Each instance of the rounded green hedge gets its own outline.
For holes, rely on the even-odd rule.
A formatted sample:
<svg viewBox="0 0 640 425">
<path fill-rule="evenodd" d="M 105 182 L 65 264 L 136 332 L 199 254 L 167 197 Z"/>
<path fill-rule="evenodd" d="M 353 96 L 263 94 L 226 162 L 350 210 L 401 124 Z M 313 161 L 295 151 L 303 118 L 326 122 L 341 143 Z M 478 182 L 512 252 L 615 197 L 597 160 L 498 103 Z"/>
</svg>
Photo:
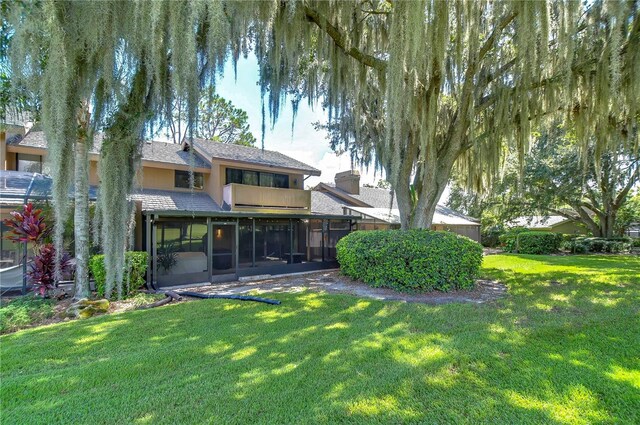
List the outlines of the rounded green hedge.
<svg viewBox="0 0 640 425">
<path fill-rule="evenodd" d="M 148 253 L 143 251 L 127 251 L 125 254 L 125 263 L 123 273 L 123 295 L 126 299 L 145 284 L 145 277 L 147 269 Z M 106 282 L 106 270 L 104 262 L 104 255 L 101 254 L 92 256 L 89 262 L 89 267 L 91 274 L 95 281 L 97 295 L 102 298 L 105 294 Z M 117 294 L 113 293 L 112 298 L 117 297 Z"/>
<path fill-rule="evenodd" d="M 472 289 L 481 264 L 483 253 L 482 246 L 468 238 L 449 232 L 425 230 L 381 230 L 379 231 L 356 231 L 342 238 L 336 245 L 337 258 L 343 273 L 352 278 L 360 280 L 374 287 L 388 287 L 402 291 L 421 291 L 463 289 Z"/>
<path fill-rule="evenodd" d="M 558 251 L 563 240 L 563 235 L 558 233 L 539 231 L 530 231 L 528 232 L 519 233 L 517 237 L 517 252 L 521 254 L 550 254 Z"/>
</svg>

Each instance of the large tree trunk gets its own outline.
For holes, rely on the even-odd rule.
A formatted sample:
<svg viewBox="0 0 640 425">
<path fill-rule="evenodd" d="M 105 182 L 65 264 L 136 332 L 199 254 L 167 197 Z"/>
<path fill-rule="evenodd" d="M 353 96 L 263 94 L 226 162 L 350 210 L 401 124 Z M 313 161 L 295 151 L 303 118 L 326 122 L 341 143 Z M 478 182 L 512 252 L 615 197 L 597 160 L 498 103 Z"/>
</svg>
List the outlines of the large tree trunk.
<svg viewBox="0 0 640 425">
<path fill-rule="evenodd" d="M 88 297 L 89 293 L 89 275 L 88 271 L 89 251 L 90 240 L 89 239 L 89 200 L 88 196 L 89 188 L 88 155 L 88 141 L 86 136 L 78 138 L 75 144 L 75 191 L 74 226 L 76 270 L 75 275 L 75 291 L 74 298 L 78 299 Z"/>
</svg>

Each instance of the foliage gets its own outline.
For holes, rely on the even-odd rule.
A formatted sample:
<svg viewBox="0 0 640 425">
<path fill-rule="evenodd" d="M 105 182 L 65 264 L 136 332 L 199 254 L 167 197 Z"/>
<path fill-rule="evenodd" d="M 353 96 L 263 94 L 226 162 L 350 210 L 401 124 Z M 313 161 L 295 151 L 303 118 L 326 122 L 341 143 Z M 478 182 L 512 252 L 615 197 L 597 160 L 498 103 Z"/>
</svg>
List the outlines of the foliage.
<svg viewBox="0 0 640 425">
<path fill-rule="evenodd" d="M 539 255 L 544 254 L 551 254 L 558 251 L 563 240 L 563 235 L 559 233 L 536 231 L 528 231 L 517 234 L 517 252 L 523 254 L 535 254 Z"/>
<path fill-rule="evenodd" d="M 557 125 L 543 131 L 535 138 L 530 152 L 524 156 L 523 170 L 521 175 L 515 154 L 508 156 L 504 166 L 501 179 L 493 182 L 491 190 L 483 195 L 464 192 L 460 188 L 452 190 L 451 204 L 481 210 L 483 228 L 492 226 L 498 223 L 506 223 L 520 216 L 559 215 L 585 226 L 594 236 L 611 237 L 622 232 L 624 226 L 632 220 L 634 203 L 629 200 L 629 193 L 640 179 L 640 158 L 636 149 L 625 144 L 622 138 L 610 140 L 606 151 L 598 152 L 598 146 L 595 140 L 577 141 L 576 132 Z M 596 159 L 585 161 L 584 155 Z M 624 209 L 627 202 L 631 202 L 629 209 Z"/>
<path fill-rule="evenodd" d="M 453 233 L 427 230 L 393 231 L 386 230 L 354 232 L 341 239 L 336 246 L 337 258 L 343 273 L 352 278 L 360 280 L 374 287 L 384 286 L 403 291 L 417 291 L 469 289 L 474 287 L 474 280 L 478 273 L 482 260 L 482 247 L 469 239 Z"/>
<path fill-rule="evenodd" d="M 54 305 L 56 301 L 49 299 L 45 299 L 31 295 L 27 295 L 8 301 L 2 300 L 0 303 L 0 334 L 5 333 L 12 332 L 28 326 L 32 324 L 39 323 L 43 320 L 52 317 L 55 313 Z"/>
<path fill-rule="evenodd" d="M 178 256 L 178 247 L 176 243 L 171 242 L 159 248 L 156 256 L 158 263 L 163 269 L 166 272 L 170 271 L 177 262 Z"/>
<path fill-rule="evenodd" d="M 616 223 L 616 228 L 617 234 L 622 235 L 632 224 L 636 223 L 640 223 L 640 191 L 637 194 L 629 198 L 627 202 L 622 206 L 618 212 Z"/>
<path fill-rule="evenodd" d="M 4 237 L 16 243 L 28 243 L 39 244 L 43 243 L 52 230 L 46 223 L 42 210 L 35 208 L 31 202 L 23 206 L 22 212 L 18 211 L 14 211 L 10 212 L 11 218 L 3 220 L 4 225 L 11 229 L 10 234 Z"/>
<path fill-rule="evenodd" d="M 505 252 L 510 252 L 512 253 L 517 252 L 517 247 L 518 235 L 529 230 L 524 227 L 514 227 L 507 230 L 502 234 L 498 237 L 500 245 Z"/>
<path fill-rule="evenodd" d="M 12 218 L 4 220 L 4 224 L 11 228 L 11 234 L 5 237 L 15 243 L 23 243 L 32 244 L 33 258 L 27 273 L 28 279 L 36 292 L 45 297 L 48 291 L 54 287 L 58 276 L 62 276 L 71 270 L 70 258 L 66 252 L 62 251 L 57 256 L 57 250 L 53 244 L 45 242 L 51 231 L 51 227 L 47 226 L 45 217 L 41 209 L 34 208 L 32 202 L 23 206 L 22 212 L 14 211 L 10 213 Z"/>
<path fill-rule="evenodd" d="M 56 256 L 55 244 L 48 243 L 39 247 L 37 255 L 33 258 L 28 270 L 27 275 L 29 282 L 34 286 L 34 290 L 44 298 L 48 291 L 54 288 L 57 280 L 56 277 L 58 271 L 62 277 L 71 271 L 70 256 L 64 251 L 60 257 Z"/>
<path fill-rule="evenodd" d="M 215 87 L 209 86 L 201 91 L 197 112 L 197 118 L 193 133 L 195 137 L 218 142 L 248 146 L 253 146 L 256 140 L 249 128 L 248 115 L 244 110 L 237 108 L 229 101 L 215 93 Z M 169 127 L 174 143 L 180 143 L 190 132 L 190 128 L 184 128 L 184 122 L 188 109 L 188 104 L 182 99 L 175 99 L 169 118 Z"/>
<path fill-rule="evenodd" d="M 147 268 L 148 253 L 139 251 L 130 251 L 125 253 L 125 264 L 122 272 L 124 285 L 123 286 L 123 292 L 121 298 L 125 298 L 133 294 L 145 284 L 145 280 Z M 106 292 L 108 275 L 105 266 L 104 255 L 94 255 L 89 262 L 89 268 L 95 281 L 96 290 L 98 297 L 104 297 Z M 117 294 L 110 294 L 113 299 Z"/>
<path fill-rule="evenodd" d="M 553 423 L 580 425 L 591 422 L 640 424 L 640 403 L 636 383 L 637 348 L 640 344 L 638 305 L 640 256 L 550 256 L 492 255 L 484 258 L 482 276 L 505 283 L 510 295 L 486 304 L 462 303 L 431 305 L 386 301 L 308 291 L 270 294 L 283 302 L 278 307 L 227 300 L 200 300 L 159 309 L 135 311 L 37 328 L 2 337 L 2 423 L 31 424 L 72 423 L 126 423 L 134 421 L 157 423 L 316 423 L 383 424 L 387 423 L 524 424 Z M 181 400 L 168 410 L 166 400 Z M 188 362 L 190 373 L 180 366 Z"/>
<path fill-rule="evenodd" d="M 626 237 L 608 238 L 586 237 L 577 237 L 563 243 L 563 249 L 573 253 L 626 253 L 633 246 L 631 238 Z"/>
</svg>

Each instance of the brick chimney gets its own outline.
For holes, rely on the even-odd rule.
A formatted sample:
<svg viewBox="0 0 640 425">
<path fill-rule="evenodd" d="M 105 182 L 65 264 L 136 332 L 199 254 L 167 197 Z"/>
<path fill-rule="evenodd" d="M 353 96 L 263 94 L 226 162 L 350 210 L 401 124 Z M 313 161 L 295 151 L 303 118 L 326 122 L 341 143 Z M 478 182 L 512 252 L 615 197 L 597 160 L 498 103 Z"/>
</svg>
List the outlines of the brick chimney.
<svg viewBox="0 0 640 425">
<path fill-rule="evenodd" d="M 350 170 L 335 174 L 335 183 L 336 187 L 350 194 L 355 195 L 359 195 L 360 189 L 360 174 L 358 170 Z"/>
</svg>

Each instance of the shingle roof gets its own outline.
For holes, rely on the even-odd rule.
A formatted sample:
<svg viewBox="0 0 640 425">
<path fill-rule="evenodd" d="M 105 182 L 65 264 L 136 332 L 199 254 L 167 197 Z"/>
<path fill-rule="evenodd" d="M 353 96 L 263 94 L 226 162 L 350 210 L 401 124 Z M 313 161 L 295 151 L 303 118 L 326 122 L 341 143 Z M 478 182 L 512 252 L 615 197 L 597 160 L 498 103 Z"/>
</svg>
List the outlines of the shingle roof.
<svg viewBox="0 0 640 425">
<path fill-rule="evenodd" d="M 551 215 L 549 216 L 537 216 L 519 217 L 515 219 L 508 223 L 511 226 L 520 226 L 529 228 L 534 229 L 549 228 L 555 226 L 569 220 L 567 218 L 559 215 Z"/>
<path fill-rule="evenodd" d="M 353 198 L 368 205 L 368 207 L 360 207 L 353 202 L 346 201 L 329 192 L 325 192 L 316 190 L 312 190 L 312 211 L 316 212 L 316 208 L 320 211 L 335 209 L 340 208 L 340 214 L 343 214 L 343 207 L 346 206 L 351 209 L 394 224 L 399 223 L 399 213 L 397 201 L 392 191 L 388 189 L 364 187 L 360 187 L 360 194 L 356 195 L 350 194 L 345 191 L 335 187 L 335 185 L 328 183 L 323 183 L 338 193 L 346 199 Z M 437 205 L 433 220 L 433 224 L 450 224 L 479 225 L 476 219 L 467 216 L 440 204 Z M 325 197 L 321 197 L 315 193 L 325 194 Z"/>
<path fill-rule="evenodd" d="M 358 195 L 352 194 L 338 188 L 332 183 L 322 183 L 325 185 L 330 187 L 337 192 L 344 196 L 350 197 L 365 203 L 371 207 L 376 208 L 393 208 L 397 210 L 398 206 L 396 198 L 391 190 L 387 189 L 366 187 L 367 186 L 360 187 L 360 192 Z"/>
<path fill-rule="evenodd" d="M 313 190 L 311 193 L 311 209 L 312 213 L 317 214 L 344 215 L 343 204 L 340 200 L 325 192 L 321 192 Z"/>
<path fill-rule="evenodd" d="M 154 141 L 144 143 L 142 149 L 142 160 L 189 166 L 191 162 L 191 153 L 183 151 L 181 145 L 172 143 Z M 7 142 L 8 145 L 30 147 L 46 149 L 47 145 L 46 137 L 44 131 L 31 131 L 24 136 L 21 140 L 13 139 Z M 94 145 L 90 152 L 98 155 L 104 136 L 103 134 L 97 134 L 94 139 Z M 210 168 L 210 164 L 196 154 L 193 158 L 195 168 Z"/>
<path fill-rule="evenodd" d="M 218 204 L 205 193 L 191 192 L 180 192 L 164 190 L 143 189 L 139 192 L 131 195 L 131 199 L 137 201 L 142 201 L 142 211 L 167 211 L 172 210 L 176 211 L 201 212 L 218 212 L 222 210 Z"/>
<path fill-rule="evenodd" d="M 230 144 L 226 144 L 202 139 L 195 139 L 195 143 L 196 149 L 206 153 L 211 158 L 236 161 L 240 161 L 269 166 L 286 168 L 301 171 L 308 175 L 319 176 L 321 172 L 317 169 L 290 157 L 279 152 L 259 149 L 261 148 Z"/>
</svg>

